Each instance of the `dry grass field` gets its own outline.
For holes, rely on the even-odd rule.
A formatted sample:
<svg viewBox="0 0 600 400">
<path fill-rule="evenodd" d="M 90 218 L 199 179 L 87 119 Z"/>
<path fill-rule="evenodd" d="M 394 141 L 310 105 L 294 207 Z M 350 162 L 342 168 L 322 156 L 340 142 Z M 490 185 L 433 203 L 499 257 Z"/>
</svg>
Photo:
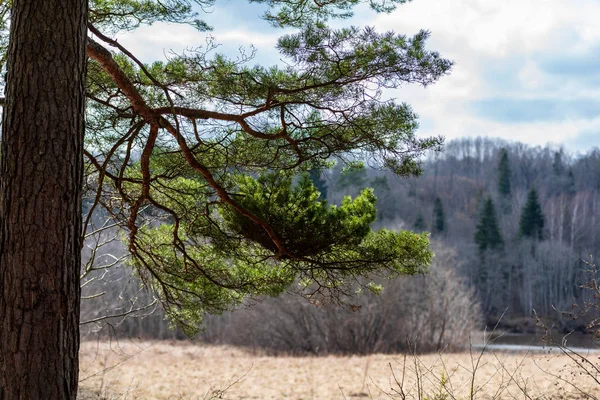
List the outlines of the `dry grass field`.
<svg viewBox="0 0 600 400">
<path fill-rule="evenodd" d="M 417 356 L 392 355 L 304 357 L 279 356 L 275 357 L 226 346 L 205 346 L 189 342 L 158 342 L 122 340 L 118 342 L 83 342 L 81 352 L 81 374 L 82 398 L 87 399 L 293 399 L 454 399 L 471 398 L 470 393 L 477 399 L 551 399 L 586 398 L 582 391 L 600 398 L 600 387 L 575 364 L 581 360 L 558 354 L 508 354 L 488 352 L 479 358 L 479 353 L 434 354 Z M 586 355 L 590 361 L 600 362 L 600 353 Z M 473 390 L 471 383 L 476 369 Z"/>
</svg>

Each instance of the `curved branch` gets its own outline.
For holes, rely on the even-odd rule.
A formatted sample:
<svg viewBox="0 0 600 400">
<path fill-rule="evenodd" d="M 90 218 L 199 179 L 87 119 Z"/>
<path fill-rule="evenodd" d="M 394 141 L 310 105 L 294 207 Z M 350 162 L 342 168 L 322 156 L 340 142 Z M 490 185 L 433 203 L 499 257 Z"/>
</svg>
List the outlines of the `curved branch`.
<svg viewBox="0 0 600 400">
<path fill-rule="evenodd" d="M 105 158 L 103 165 L 100 165 L 96 159 L 88 152 L 84 148 L 84 153 L 99 171 L 98 186 L 94 200 L 94 201 L 87 214 L 83 227 L 82 237 L 86 237 L 87 228 L 91 220 L 93 213 L 99 202 L 102 192 L 102 188 L 105 176 L 107 175 L 112 179 L 117 178 L 107 172 L 108 164 L 114 153 L 132 134 L 135 135 L 141 130 L 143 124 L 139 122 L 131 127 L 127 133 L 117 141 L 115 145 L 110 150 Z M 83 241 L 81 245 L 83 248 Z"/>
<path fill-rule="evenodd" d="M 285 138 L 286 136 L 285 131 L 282 131 L 276 134 L 265 134 L 255 130 L 249 125 L 245 119 L 248 115 L 269 110 L 264 107 L 250 113 L 240 115 L 224 113 L 206 110 L 182 107 L 162 107 L 154 109 L 155 112 L 162 115 L 169 114 L 181 115 L 190 119 L 213 119 L 223 121 L 228 121 L 238 123 L 245 132 L 252 136 L 257 138 L 271 140 Z"/>
<path fill-rule="evenodd" d="M 88 28 L 90 31 L 104 42 L 115 48 L 119 49 L 122 53 L 128 56 L 156 86 L 160 87 L 164 90 L 167 95 L 169 90 L 166 86 L 159 82 L 147 69 L 143 63 L 139 60 L 129 51 L 119 43 L 115 40 L 110 38 L 102 33 L 96 28 L 92 24 L 88 24 Z M 181 97 L 182 96 L 174 92 L 174 93 Z"/>
<path fill-rule="evenodd" d="M 140 208 L 149 195 L 150 189 L 151 174 L 150 169 L 150 160 L 151 154 L 155 146 L 156 140 L 158 136 L 158 125 L 152 124 L 150 127 L 150 133 L 147 141 L 142 153 L 140 161 L 142 176 L 142 184 L 141 193 L 139 197 L 132 206 L 128 223 L 128 227 L 130 232 L 130 246 L 133 246 L 134 239 L 137 233 L 136 219 Z"/>
<path fill-rule="evenodd" d="M 131 81 L 114 60 L 110 52 L 92 39 L 88 37 L 87 46 L 87 56 L 99 62 L 102 67 L 112 78 L 114 82 L 122 91 L 130 102 L 134 111 L 151 124 L 158 123 L 160 116 L 155 114 L 152 109 L 147 106 L 145 101 Z"/>
<path fill-rule="evenodd" d="M 181 134 L 171 123 L 148 105 L 140 94 L 135 86 L 115 61 L 109 51 L 92 39 L 88 37 L 87 50 L 87 55 L 98 62 L 101 66 L 111 77 L 115 83 L 129 100 L 135 113 L 139 115 L 151 125 L 156 125 L 164 129 L 176 139 L 184 157 L 190 166 L 202 175 L 209 185 L 214 188 L 220 198 L 226 203 L 230 205 L 241 214 L 253 221 L 256 224 L 264 229 L 278 249 L 278 256 L 280 257 L 288 252 L 281 241 L 267 222 L 249 212 L 230 196 L 223 186 L 219 184 L 213 176 L 209 169 L 198 161 Z"/>
</svg>

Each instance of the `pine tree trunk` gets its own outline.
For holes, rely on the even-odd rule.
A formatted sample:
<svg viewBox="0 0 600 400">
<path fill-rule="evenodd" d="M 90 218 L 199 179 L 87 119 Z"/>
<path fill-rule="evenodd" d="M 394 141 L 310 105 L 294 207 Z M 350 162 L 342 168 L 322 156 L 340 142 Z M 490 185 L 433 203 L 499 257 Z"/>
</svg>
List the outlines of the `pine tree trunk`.
<svg viewBox="0 0 600 400">
<path fill-rule="evenodd" d="M 85 60 L 87 0 L 13 0 L 6 94 L 1 148 L 0 259 L 0 399 L 75 399 L 77 395 L 79 335 L 79 288 L 81 221 L 81 196 L 83 161 Z"/>
</svg>

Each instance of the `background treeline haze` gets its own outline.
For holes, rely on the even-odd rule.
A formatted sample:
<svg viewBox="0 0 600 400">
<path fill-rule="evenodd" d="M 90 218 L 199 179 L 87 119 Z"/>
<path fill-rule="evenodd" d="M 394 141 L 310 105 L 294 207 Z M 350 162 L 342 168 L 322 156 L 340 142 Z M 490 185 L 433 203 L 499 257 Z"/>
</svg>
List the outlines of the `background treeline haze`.
<svg viewBox="0 0 600 400">
<path fill-rule="evenodd" d="M 600 150 L 596 148 L 576 156 L 556 146 L 537 147 L 495 139 L 477 137 L 456 140 L 445 143 L 444 152 L 432 155 L 425 162 L 422 176 L 415 178 L 399 178 L 388 172 L 372 169 L 343 171 L 340 165 L 325 171 L 312 171 L 311 178 L 329 203 L 339 203 L 345 195 L 355 195 L 366 186 L 373 187 L 378 200 L 377 226 L 431 232 L 436 257 L 430 276 L 403 277 L 393 282 L 385 281 L 383 295 L 362 295 L 352 306 L 314 305 L 294 295 L 262 301 L 243 310 L 208 318 L 200 338 L 207 341 L 258 347 L 275 351 L 324 353 L 347 352 L 396 351 L 407 347 L 407 338 L 422 351 L 464 345 L 471 331 L 495 324 L 503 313 L 502 326 L 516 332 L 532 332 L 536 327 L 531 311 L 562 329 L 584 329 L 583 324 L 558 312 L 584 302 L 585 294 L 579 287 L 586 279 L 584 262 L 600 247 L 600 235 L 597 228 L 600 205 Z M 152 294 L 139 289 L 139 283 L 123 265 L 93 272 L 96 281 L 84 288 L 84 293 L 95 298 L 84 301 L 82 319 L 87 320 L 140 308 L 145 309 L 131 315 L 89 325 L 91 329 L 154 338 L 182 337 L 178 331 L 169 330 L 159 310 L 144 305 L 152 304 Z M 118 253 L 118 241 L 103 251 Z M 100 289 L 107 293 L 103 296 L 93 297 Z M 145 318 L 129 318 L 141 314 Z"/>
</svg>

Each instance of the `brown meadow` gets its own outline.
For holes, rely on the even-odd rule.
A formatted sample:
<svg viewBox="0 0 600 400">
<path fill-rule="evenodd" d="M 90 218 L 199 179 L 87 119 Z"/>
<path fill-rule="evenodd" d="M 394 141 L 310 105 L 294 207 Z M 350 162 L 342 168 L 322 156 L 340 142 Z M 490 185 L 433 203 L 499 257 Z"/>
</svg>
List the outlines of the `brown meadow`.
<svg viewBox="0 0 600 400">
<path fill-rule="evenodd" d="M 228 346 L 207 346 L 191 342 L 142 341 L 82 342 L 80 382 L 83 398 L 108 399 L 206 399 L 217 398 L 240 399 L 427 399 L 523 399 L 586 398 L 586 394 L 590 396 L 600 396 L 600 387 L 592 376 L 583 374 L 578 360 L 559 353 L 518 354 L 468 352 L 443 354 L 412 355 L 328 356 L 314 357 L 276 356 Z M 585 355 L 591 362 L 597 362 L 600 358 L 598 353 Z"/>
</svg>

